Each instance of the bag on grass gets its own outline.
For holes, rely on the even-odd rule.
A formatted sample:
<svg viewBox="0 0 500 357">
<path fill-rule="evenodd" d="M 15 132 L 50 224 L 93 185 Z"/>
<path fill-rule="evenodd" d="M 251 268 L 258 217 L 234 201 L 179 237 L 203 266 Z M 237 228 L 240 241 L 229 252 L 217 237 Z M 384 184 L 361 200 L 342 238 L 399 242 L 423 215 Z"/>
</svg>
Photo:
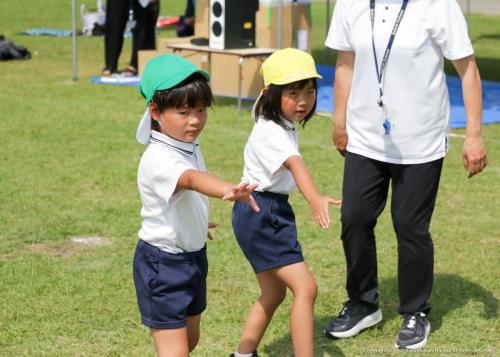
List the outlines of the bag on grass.
<svg viewBox="0 0 500 357">
<path fill-rule="evenodd" d="M 103 5 L 102 0 L 97 0 L 96 6 L 97 10 L 96 12 L 89 12 L 86 4 L 81 4 L 80 12 L 83 24 L 82 33 L 85 35 L 104 35 L 105 17 L 105 11 Z"/>
<path fill-rule="evenodd" d="M 22 46 L 15 45 L 13 42 L 6 40 L 4 36 L 0 34 L 0 61 L 10 60 L 15 59 L 31 59 L 31 54 L 26 47 Z"/>
</svg>

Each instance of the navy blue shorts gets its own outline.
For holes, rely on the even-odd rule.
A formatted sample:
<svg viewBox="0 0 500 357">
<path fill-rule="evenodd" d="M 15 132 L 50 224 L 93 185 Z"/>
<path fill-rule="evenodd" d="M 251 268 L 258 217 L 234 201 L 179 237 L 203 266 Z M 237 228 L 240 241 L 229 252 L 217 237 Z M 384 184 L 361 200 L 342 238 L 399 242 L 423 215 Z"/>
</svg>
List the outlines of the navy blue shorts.
<svg viewBox="0 0 500 357">
<path fill-rule="evenodd" d="M 236 201 L 233 207 L 232 221 L 234 233 L 240 247 L 256 273 L 303 261 L 303 257 L 300 244 L 297 240 L 297 233 L 294 213 L 288 201 L 288 195 L 269 192 L 254 192 L 252 195 L 261 209 L 258 213 L 253 211 L 248 204 Z"/>
<path fill-rule="evenodd" d="M 193 316 L 202 313 L 206 307 L 206 280 L 208 269 L 208 265 L 205 247 L 199 251 L 174 254 L 168 253 L 139 239 L 136 249 L 133 264 L 133 275 L 139 309 L 141 316 L 142 323 L 150 328 L 161 329 L 174 329 L 186 326 L 188 316 Z"/>
</svg>

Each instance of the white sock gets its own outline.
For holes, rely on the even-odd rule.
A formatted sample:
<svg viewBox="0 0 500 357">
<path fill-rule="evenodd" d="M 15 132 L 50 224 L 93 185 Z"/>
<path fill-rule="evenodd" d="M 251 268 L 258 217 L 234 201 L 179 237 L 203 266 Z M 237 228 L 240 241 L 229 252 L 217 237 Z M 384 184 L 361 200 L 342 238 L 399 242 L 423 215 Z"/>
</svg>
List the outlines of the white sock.
<svg viewBox="0 0 500 357">
<path fill-rule="evenodd" d="M 243 354 L 244 353 L 239 353 L 236 351 L 235 353 L 234 351 L 234 356 L 237 357 L 252 357 L 253 353 Z"/>
</svg>

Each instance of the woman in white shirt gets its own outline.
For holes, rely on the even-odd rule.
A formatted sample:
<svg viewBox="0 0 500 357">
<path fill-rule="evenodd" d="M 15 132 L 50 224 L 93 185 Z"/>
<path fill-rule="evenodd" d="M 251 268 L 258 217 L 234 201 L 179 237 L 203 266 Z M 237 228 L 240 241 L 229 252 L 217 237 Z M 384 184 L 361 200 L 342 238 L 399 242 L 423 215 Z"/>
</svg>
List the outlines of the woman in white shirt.
<svg viewBox="0 0 500 357">
<path fill-rule="evenodd" d="M 347 263 L 347 291 L 349 297 L 338 317 L 332 320 L 326 328 L 325 333 L 336 338 L 349 337 L 381 321 L 377 280 L 377 267 L 374 228 L 387 200 L 389 184 L 392 188 L 391 212 L 398 243 L 398 257 L 399 311 L 403 316 L 403 322 L 396 340 L 396 348 L 416 349 L 425 345 L 430 331 L 428 316 L 430 309 L 428 301 L 432 291 L 434 251 L 429 228 L 438 189 L 443 160 L 448 148 L 450 105 L 443 66 L 444 58 L 451 60 L 461 78 L 467 118 L 467 134 L 462 152 L 465 168 L 471 176 L 481 172 L 487 163 L 481 131 L 482 113 L 481 84 L 463 14 L 455 0 L 338 0 L 325 45 L 338 51 L 334 87 L 333 141 L 345 160 L 343 191 L 343 205 L 341 211 L 342 237 Z"/>
</svg>

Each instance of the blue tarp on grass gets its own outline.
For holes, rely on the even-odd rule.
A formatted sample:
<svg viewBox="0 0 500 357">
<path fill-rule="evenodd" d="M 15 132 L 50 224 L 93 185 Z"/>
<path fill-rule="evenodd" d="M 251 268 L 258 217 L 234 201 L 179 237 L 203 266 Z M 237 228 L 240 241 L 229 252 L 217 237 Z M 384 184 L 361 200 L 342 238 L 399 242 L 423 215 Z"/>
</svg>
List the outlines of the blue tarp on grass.
<svg viewBox="0 0 500 357">
<path fill-rule="evenodd" d="M 500 82 L 486 81 L 482 81 L 483 97 L 483 124 L 500 123 Z M 450 124 L 452 128 L 465 128 L 466 120 L 461 88 L 461 82 L 459 77 L 453 76 L 447 76 L 447 83 L 449 91 L 451 110 L 451 120 Z M 334 66 L 317 65 L 318 72 L 324 78 L 318 81 L 318 94 L 317 111 L 331 113 L 333 112 L 333 92 Z"/>
<path fill-rule="evenodd" d="M 139 86 L 140 82 L 140 77 L 138 76 L 127 76 L 113 75 L 111 76 L 102 76 L 104 77 L 98 76 L 92 77 L 91 80 L 92 83 L 101 84 L 116 85 L 135 86 Z"/>
<path fill-rule="evenodd" d="M 487 124 L 500 123 L 500 82 L 486 81 L 482 81 L 483 95 L 483 124 Z M 334 66 L 317 65 L 318 72 L 322 75 L 323 79 L 318 80 L 318 94 L 317 111 L 329 113 L 333 113 L 333 92 Z M 452 128 L 465 128 L 466 120 L 461 88 L 461 82 L 459 78 L 455 76 L 447 76 L 447 83 L 449 91 L 451 110 L 451 122 L 450 124 Z M 110 76 L 112 77 L 91 77 L 93 83 L 116 85 L 138 86 L 140 82 L 140 78 L 136 76 L 132 77 Z"/>
</svg>

